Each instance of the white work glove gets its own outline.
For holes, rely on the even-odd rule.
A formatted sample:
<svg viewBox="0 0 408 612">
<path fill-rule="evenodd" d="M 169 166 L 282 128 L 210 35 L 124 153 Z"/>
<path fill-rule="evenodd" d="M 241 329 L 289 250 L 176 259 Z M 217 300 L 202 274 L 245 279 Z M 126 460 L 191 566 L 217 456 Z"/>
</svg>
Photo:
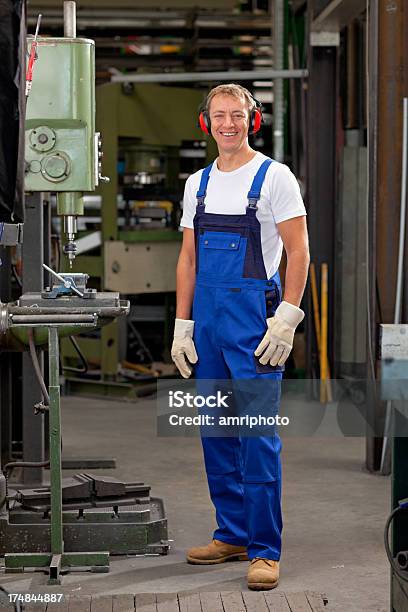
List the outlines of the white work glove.
<svg viewBox="0 0 408 612">
<path fill-rule="evenodd" d="M 192 371 L 192 369 L 186 361 L 186 357 L 191 364 L 195 364 L 198 360 L 198 358 L 193 340 L 194 322 L 193 320 L 175 319 L 174 337 L 171 352 L 171 356 L 183 378 L 190 378 Z"/>
<path fill-rule="evenodd" d="M 271 366 L 283 366 L 292 350 L 294 334 L 297 326 L 304 318 L 304 312 L 299 308 L 283 300 L 277 308 L 274 316 L 267 319 L 268 330 L 255 351 L 255 356 L 261 356 L 258 361 L 263 365 L 270 363 Z"/>
</svg>

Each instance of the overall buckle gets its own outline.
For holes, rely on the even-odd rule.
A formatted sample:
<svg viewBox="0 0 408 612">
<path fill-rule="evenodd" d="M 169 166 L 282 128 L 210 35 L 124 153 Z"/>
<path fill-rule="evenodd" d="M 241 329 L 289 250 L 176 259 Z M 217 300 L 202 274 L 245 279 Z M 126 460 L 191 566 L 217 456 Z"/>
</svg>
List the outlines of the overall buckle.
<svg viewBox="0 0 408 612">
<path fill-rule="evenodd" d="M 253 197 L 249 197 L 248 200 L 248 208 L 257 209 L 258 199 L 259 198 Z"/>
</svg>

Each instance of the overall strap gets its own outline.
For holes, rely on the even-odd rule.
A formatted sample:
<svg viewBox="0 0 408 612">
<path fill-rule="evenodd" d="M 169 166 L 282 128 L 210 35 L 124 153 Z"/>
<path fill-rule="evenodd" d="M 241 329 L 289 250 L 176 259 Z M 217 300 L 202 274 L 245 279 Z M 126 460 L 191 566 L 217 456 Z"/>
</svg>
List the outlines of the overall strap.
<svg viewBox="0 0 408 612">
<path fill-rule="evenodd" d="M 274 160 L 268 158 L 262 163 L 257 172 L 253 180 L 250 190 L 247 195 L 248 201 L 248 208 L 252 208 L 256 210 L 258 201 L 260 199 L 260 195 L 262 187 L 265 177 L 267 171 L 269 167 Z"/>
<path fill-rule="evenodd" d="M 196 195 L 197 201 L 197 205 L 204 205 L 208 183 L 209 182 L 210 174 L 213 164 L 213 162 L 203 170 L 201 177 L 199 188 Z"/>
</svg>

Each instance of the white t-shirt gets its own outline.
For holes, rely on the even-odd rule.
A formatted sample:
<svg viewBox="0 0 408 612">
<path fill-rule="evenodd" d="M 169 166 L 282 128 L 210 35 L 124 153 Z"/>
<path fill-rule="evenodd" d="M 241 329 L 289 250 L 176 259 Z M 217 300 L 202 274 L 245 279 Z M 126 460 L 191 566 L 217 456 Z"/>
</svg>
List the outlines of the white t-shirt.
<svg viewBox="0 0 408 612">
<path fill-rule="evenodd" d="M 268 168 L 262 188 L 260 200 L 258 202 L 257 217 L 261 226 L 261 238 L 263 257 L 268 278 L 272 277 L 278 269 L 282 254 L 283 244 L 278 231 L 277 224 L 292 218 L 306 215 L 305 207 L 300 193 L 300 189 L 296 178 L 287 166 L 274 161 Z M 219 170 L 215 160 L 211 170 L 205 201 L 205 209 L 207 213 L 227 214 L 245 214 L 248 201 L 247 196 L 256 172 L 267 157 L 258 151 L 253 159 L 234 171 L 224 172 Z M 197 204 L 196 196 L 203 170 L 199 170 L 188 178 L 186 182 L 183 203 L 183 213 L 180 225 L 185 228 L 192 228 Z"/>
</svg>

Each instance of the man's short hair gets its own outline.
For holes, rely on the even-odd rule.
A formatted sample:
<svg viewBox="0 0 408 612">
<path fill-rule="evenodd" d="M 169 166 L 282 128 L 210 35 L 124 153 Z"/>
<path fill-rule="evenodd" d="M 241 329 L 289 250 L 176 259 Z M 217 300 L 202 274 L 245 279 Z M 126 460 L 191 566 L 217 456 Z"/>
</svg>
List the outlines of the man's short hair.
<svg viewBox="0 0 408 612">
<path fill-rule="evenodd" d="M 244 99 L 246 103 L 249 113 L 256 107 L 256 103 L 251 93 L 245 88 L 238 84 L 230 83 L 232 84 L 222 84 L 217 86 L 210 90 L 205 101 L 205 110 L 209 111 L 210 105 L 212 100 L 215 96 L 220 94 L 224 95 L 228 95 L 240 99 Z"/>
</svg>

